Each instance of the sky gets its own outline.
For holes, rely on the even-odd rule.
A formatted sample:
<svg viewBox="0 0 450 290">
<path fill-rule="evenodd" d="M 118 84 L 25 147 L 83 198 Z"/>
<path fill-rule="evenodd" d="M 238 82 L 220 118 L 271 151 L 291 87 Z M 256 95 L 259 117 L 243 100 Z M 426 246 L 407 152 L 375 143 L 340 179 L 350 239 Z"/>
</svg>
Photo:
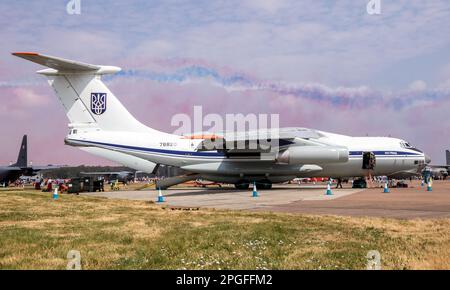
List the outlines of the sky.
<svg viewBox="0 0 450 290">
<path fill-rule="evenodd" d="M 96 64 L 121 66 L 123 72 L 105 79 L 107 85 L 137 119 L 153 128 L 173 133 L 177 128 L 171 126 L 171 117 L 180 113 L 193 115 L 193 105 L 202 105 L 204 114 L 254 113 L 280 114 L 280 126 L 305 127 L 355 136 L 390 136 L 405 139 L 431 156 L 434 165 L 445 163 L 445 149 L 450 149 L 450 6 L 447 0 L 381 0 L 381 15 L 369 15 L 365 7 L 370 0 L 291 0 L 235 0 L 155 1 L 150 0 L 108 1 L 81 0 L 81 14 L 69 15 L 66 10 L 68 0 L 0 1 L 0 165 L 16 160 L 22 134 L 28 134 L 29 158 L 35 164 L 112 164 L 64 144 L 68 121 L 60 104 L 44 77 L 34 74 L 43 67 L 11 56 L 13 51 L 33 51 Z"/>
</svg>

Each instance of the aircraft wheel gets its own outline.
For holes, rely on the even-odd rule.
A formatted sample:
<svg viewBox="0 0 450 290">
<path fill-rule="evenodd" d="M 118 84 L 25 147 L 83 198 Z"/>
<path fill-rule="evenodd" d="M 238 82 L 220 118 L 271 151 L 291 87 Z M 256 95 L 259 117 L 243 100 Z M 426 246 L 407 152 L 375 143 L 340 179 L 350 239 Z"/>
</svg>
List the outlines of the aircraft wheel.
<svg viewBox="0 0 450 290">
<path fill-rule="evenodd" d="M 234 184 L 236 189 L 238 189 L 243 190 L 248 189 L 250 184 L 248 183 L 238 183 Z"/>
<path fill-rule="evenodd" d="M 260 186 L 261 188 L 262 189 L 271 189 L 272 187 L 272 183 L 270 182 L 263 182 L 263 184 L 262 182 Z"/>
</svg>

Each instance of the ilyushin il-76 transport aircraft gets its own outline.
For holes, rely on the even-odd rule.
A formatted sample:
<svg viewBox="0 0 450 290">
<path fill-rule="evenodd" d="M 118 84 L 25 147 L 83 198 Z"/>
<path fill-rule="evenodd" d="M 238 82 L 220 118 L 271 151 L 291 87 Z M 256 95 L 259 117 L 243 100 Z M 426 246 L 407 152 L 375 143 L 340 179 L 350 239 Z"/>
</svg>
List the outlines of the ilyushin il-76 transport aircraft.
<svg viewBox="0 0 450 290">
<path fill-rule="evenodd" d="M 37 72 L 46 76 L 61 102 L 69 120 L 69 132 L 65 139 L 66 144 L 76 146 L 85 151 L 141 171 L 154 172 L 159 164 L 177 166 L 190 174 L 170 179 L 159 186 L 166 187 L 192 179 L 200 178 L 213 181 L 233 184 L 240 189 L 248 188 L 251 183 L 260 183 L 262 188 L 270 188 L 273 183 L 279 183 L 291 180 L 297 177 L 363 177 L 369 174 L 373 176 L 386 176 L 402 174 L 411 175 L 419 173 L 430 160 L 423 152 L 401 139 L 382 137 L 352 137 L 303 128 L 277 128 L 277 135 L 263 140 L 254 133 L 237 134 L 231 140 L 220 134 L 182 136 L 161 132 L 146 126 L 133 117 L 101 80 L 102 76 L 120 71 L 119 67 L 88 64 L 35 53 L 21 52 L 12 54 L 47 67 Z M 244 141 L 244 147 L 233 146 L 239 141 Z M 257 145 L 250 148 L 249 143 Z"/>
</svg>

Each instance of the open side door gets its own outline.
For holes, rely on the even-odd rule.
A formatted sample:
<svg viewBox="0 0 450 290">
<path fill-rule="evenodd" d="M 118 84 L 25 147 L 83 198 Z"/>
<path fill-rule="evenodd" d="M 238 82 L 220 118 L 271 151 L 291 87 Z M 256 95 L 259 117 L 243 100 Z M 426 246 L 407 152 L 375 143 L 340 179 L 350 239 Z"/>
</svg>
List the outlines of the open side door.
<svg viewBox="0 0 450 290">
<path fill-rule="evenodd" d="M 363 152 L 362 169 L 368 170 L 372 170 L 375 168 L 376 164 L 376 157 L 374 153 L 372 152 Z"/>
</svg>

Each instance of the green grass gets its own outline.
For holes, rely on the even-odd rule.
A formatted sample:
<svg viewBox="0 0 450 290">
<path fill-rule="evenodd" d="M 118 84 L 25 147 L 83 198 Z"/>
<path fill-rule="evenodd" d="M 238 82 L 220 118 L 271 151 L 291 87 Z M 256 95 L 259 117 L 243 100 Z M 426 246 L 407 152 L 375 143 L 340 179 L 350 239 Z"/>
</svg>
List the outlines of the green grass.
<svg viewBox="0 0 450 290">
<path fill-rule="evenodd" d="M 391 219 L 293 215 L 291 214 L 209 210 L 189 211 L 179 211 L 165 210 L 151 202 L 132 201 L 65 195 L 55 202 L 49 193 L 0 191 L 0 269 L 65 269 L 68 261 L 66 257 L 69 250 L 77 250 L 81 252 L 82 268 L 87 269 L 366 269 L 366 255 L 369 250 L 378 250 L 382 256 L 383 269 L 449 268 L 450 248 L 450 219 L 408 221 Z"/>
</svg>

